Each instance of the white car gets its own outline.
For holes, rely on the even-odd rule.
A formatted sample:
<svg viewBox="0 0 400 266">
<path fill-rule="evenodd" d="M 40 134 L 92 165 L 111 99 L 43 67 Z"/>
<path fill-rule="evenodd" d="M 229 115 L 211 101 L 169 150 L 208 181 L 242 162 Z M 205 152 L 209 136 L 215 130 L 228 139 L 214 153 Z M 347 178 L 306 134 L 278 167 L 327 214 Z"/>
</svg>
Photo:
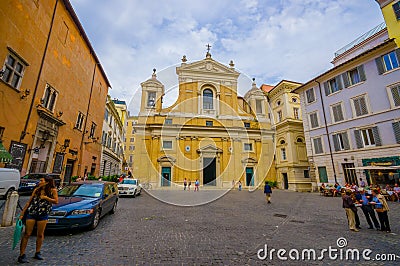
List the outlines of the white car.
<svg viewBox="0 0 400 266">
<path fill-rule="evenodd" d="M 122 182 L 118 184 L 118 189 L 120 197 L 121 196 L 130 196 L 135 197 L 138 195 L 140 195 L 142 188 L 140 184 L 138 179 L 132 178 L 124 178 Z"/>
</svg>

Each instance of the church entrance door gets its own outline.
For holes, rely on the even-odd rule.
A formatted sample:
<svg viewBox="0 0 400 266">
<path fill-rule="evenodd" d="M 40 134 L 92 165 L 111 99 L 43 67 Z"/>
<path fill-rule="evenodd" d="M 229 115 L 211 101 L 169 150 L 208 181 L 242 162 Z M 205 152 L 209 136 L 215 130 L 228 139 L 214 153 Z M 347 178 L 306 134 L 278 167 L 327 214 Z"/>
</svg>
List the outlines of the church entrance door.
<svg viewBox="0 0 400 266">
<path fill-rule="evenodd" d="M 212 158 L 203 158 L 203 184 L 206 185 L 212 186 L 216 186 L 216 158 L 214 157 Z"/>
</svg>

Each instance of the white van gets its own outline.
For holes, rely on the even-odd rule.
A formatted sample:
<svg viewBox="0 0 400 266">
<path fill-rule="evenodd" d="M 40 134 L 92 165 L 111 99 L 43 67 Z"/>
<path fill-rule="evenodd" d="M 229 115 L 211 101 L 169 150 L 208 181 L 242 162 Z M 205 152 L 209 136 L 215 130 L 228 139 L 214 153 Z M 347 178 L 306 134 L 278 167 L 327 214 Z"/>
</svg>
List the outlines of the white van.
<svg viewBox="0 0 400 266">
<path fill-rule="evenodd" d="M 12 192 L 13 191 L 17 191 L 19 187 L 20 179 L 20 174 L 18 170 L 17 169 L 1 168 L 0 169 L 0 197 L 2 197 L 6 198 L 8 194 Z"/>
</svg>

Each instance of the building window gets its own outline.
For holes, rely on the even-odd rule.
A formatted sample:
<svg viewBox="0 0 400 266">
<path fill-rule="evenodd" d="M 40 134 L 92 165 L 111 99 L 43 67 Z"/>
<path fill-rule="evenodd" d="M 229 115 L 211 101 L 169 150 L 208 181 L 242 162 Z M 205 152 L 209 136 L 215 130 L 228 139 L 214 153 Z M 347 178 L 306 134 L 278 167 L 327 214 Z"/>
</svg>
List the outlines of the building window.
<svg viewBox="0 0 400 266">
<path fill-rule="evenodd" d="M 173 124 L 172 123 L 172 119 L 165 119 L 165 120 L 164 124 L 169 125 Z"/>
<path fill-rule="evenodd" d="M 263 112 L 262 104 L 262 100 L 258 100 L 257 98 L 256 103 L 256 113 L 258 114 L 262 114 Z"/>
<path fill-rule="evenodd" d="M 310 114 L 309 115 L 311 128 L 315 128 L 319 127 L 318 116 L 317 112 L 315 112 Z"/>
<path fill-rule="evenodd" d="M 206 126 L 211 127 L 213 126 L 213 121 L 206 121 Z"/>
<path fill-rule="evenodd" d="M 163 149 L 167 149 L 171 150 L 172 148 L 172 141 L 163 141 Z"/>
<path fill-rule="evenodd" d="M 298 99 L 294 97 L 293 96 L 292 101 L 293 103 L 297 103 Z"/>
<path fill-rule="evenodd" d="M 307 103 L 310 103 L 315 102 L 315 97 L 314 88 L 310 88 L 312 89 L 308 89 L 306 92 L 306 97 Z"/>
<path fill-rule="evenodd" d="M 13 54 L 9 54 L 6 60 L 3 68 L 4 72 L 2 78 L 2 80 L 8 84 L 12 87 L 18 90 L 21 84 L 24 73 L 25 67 L 26 69 L 27 64 L 25 63 L 19 58 Z"/>
<path fill-rule="evenodd" d="M 369 147 L 374 146 L 380 146 L 382 145 L 380 135 L 378 129 L 378 127 L 371 127 L 373 128 L 368 128 L 357 130 L 354 131 L 356 142 L 357 148 Z"/>
<path fill-rule="evenodd" d="M 134 129 L 132 129 L 131 134 L 135 134 L 136 132 L 136 130 Z"/>
<path fill-rule="evenodd" d="M 400 122 L 396 122 L 392 123 L 393 130 L 395 137 L 396 143 L 399 144 L 400 144 Z"/>
<path fill-rule="evenodd" d="M 334 134 L 332 135 L 335 151 L 349 150 L 350 148 L 347 132 L 344 132 L 340 133 Z"/>
<path fill-rule="evenodd" d="M 203 109 L 213 110 L 213 94 L 212 90 L 208 89 L 205 89 L 203 92 Z"/>
<path fill-rule="evenodd" d="M 2 140 L 5 128 L 0 126 L 0 142 L 1 144 Z"/>
<path fill-rule="evenodd" d="M 134 151 L 135 150 L 135 146 L 134 145 L 130 145 L 129 147 L 129 151 Z"/>
<path fill-rule="evenodd" d="M 244 122 L 244 127 L 246 128 L 250 128 L 250 123 L 248 122 Z"/>
<path fill-rule="evenodd" d="M 310 178 L 309 171 L 310 170 L 304 170 L 304 178 Z"/>
<path fill-rule="evenodd" d="M 319 154 L 323 153 L 323 149 L 321 137 L 317 138 L 314 138 L 313 140 L 314 148 L 314 152 L 315 154 Z"/>
<path fill-rule="evenodd" d="M 278 111 L 277 114 L 278 122 L 281 122 L 282 120 L 282 111 Z"/>
<path fill-rule="evenodd" d="M 108 110 L 106 107 L 105 112 L 104 118 L 107 123 L 108 121 L 108 113 L 109 115 Z"/>
<path fill-rule="evenodd" d="M 244 143 L 244 151 L 252 151 L 253 150 L 252 143 Z"/>
<path fill-rule="evenodd" d="M 357 117 L 368 114 L 369 112 L 368 110 L 365 96 L 364 95 L 352 99 L 353 106 L 354 108 L 355 116 Z"/>
<path fill-rule="evenodd" d="M 133 155 L 130 155 L 129 158 L 129 162 L 132 163 L 133 163 Z"/>
<path fill-rule="evenodd" d="M 152 108 L 155 106 L 156 94 L 156 92 L 150 92 L 152 91 L 148 92 L 147 97 L 148 95 L 147 100 L 147 107 Z"/>
<path fill-rule="evenodd" d="M 281 148 L 281 154 L 282 160 L 287 160 L 286 151 L 286 149 L 285 148 Z"/>
<path fill-rule="evenodd" d="M 43 107 L 53 112 L 55 104 L 56 100 L 58 94 L 55 89 L 50 86 L 51 85 L 46 84 L 46 86 L 43 97 L 41 100 L 42 104 Z"/>
<path fill-rule="evenodd" d="M 396 49 L 396 50 L 382 56 L 376 59 L 375 59 L 379 74 L 382 74 L 393 69 L 395 69 L 399 67 L 400 49 Z"/>
<path fill-rule="evenodd" d="M 294 119 L 299 120 L 299 108 L 294 107 L 293 109 Z"/>
<path fill-rule="evenodd" d="M 79 111 L 76 123 L 75 128 L 79 130 L 83 130 L 82 129 L 84 117 L 84 115 L 80 112 Z"/>
<path fill-rule="evenodd" d="M 400 106 L 400 85 L 396 85 L 396 86 L 390 88 L 391 93 L 393 101 L 393 103 L 395 107 Z"/>
<path fill-rule="evenodd" d="M 325 94 L 327 96 L 340 90 L 342 90 L 342 84 L 339 76 L 334 77 L 336 78 L 331 79 L 326 82 L 324 82 Z"/>
<path fill-rule="evenodd" d="M 342 74 L 343 82 L 344 80 L 344 85 L 346 88 L 366 80 L 366 78 L 363 65 L 358 66 L 358 67 L 346 72 L 347 73 Z"/>
<path fill-rule="evenodd" d="M 134 138 L 132 138 L 134 137 L 130 138 L 130 142 L 134 142 Z"/>
<path fill-rule="evenodd" d="M 107 144 L 108 134 L 104 132 L 103 133 L 104 138 L 103 136 L 103 143 L 102 141 L 103 145 L 106 145 Z"/>
<path fill-rule="evenodd" d="M 398 3 L 395 3 L 392 5 L 395 15 L 398 21 L 399 19 L 400 21 L 400 2 L 396 2 Z"/>
<path fill-rule="evenodd" d="M 343 121 L 344 119 L 343 110 L 342 112 L 342 107 L 341 103 L 334 105 L 330 108 L 332 108 L 332 114 L 334 123 L 335 122 Z"/>
<path fill-rule="evenodd" d="M 89 138 L 94 138 L 95 135 L 96 125 L 93 121 L 92 123 L 90 133 Z"/>
</svg>

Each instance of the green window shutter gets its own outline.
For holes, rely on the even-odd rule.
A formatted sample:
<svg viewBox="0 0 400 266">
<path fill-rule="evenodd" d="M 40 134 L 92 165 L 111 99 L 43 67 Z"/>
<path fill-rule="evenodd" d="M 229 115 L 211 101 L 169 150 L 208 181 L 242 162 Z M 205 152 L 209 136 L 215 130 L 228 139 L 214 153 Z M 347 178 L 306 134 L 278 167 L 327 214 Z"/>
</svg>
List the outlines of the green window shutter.
<svg viewBox="0 0 400 266">
<path fill-rule="evenodd" d="M 350 144 L 348 138 L 347 132 L 343 133 L 342 132 L 342 136 L 344 147 L 345 150 L 349 150 L 350 148 Z"/>
<path fill-rule="evenodd" d="M 379 75 L 383 74 L 385 71 L 382 60 L 382 57 L 379 57 L 375 59 L 375 60 L 377 67 Z"/>
<path fill-rule="evenodd" d="M 348 73 L 346 72 L 341 75 L 344 82 L 344 87 L 346 88 L 350 86 L 350 82 L 349 80 Z"/>
<path fill-rule="evenodd" d="M 394 133 L 396 141 L 396 143 L 400 144 L 400 122 L 395 122 L 393 123 L 392 124 Z"/>
<path fill-rule="evenodd" d="M 341 83 L 340 75 L 335 77 L 335 81 L 337 85 L 339 90 L 342 90 L 343 88 L 342 81 Z"/>
<path fill-rule="evenodd" d="M 355 139 L 356 141 L 356 145 L 358 149 L 363 148 L 363 142 L 361 137 L 361 133 L 360 130 L 354 130 Z"/>
<path fill-rule="evenodd" d="M 374 127 L 372 127 L 373 137 L 374 135 L 375 145 L 378 146 L 382 146 L 382 144 L 378 129 L 378 127 L 376 126 Z"/>
<path fill-rule="evenodd" d="M 400 106 L 400 86 L 395 86 L 397 87 L 392 87 L 391 90 L 393 98 L 394 104 L 396 106 Z"/>
<path fill-rule="evenodd" d="M 400 63 L 400 48 L 396 49 L 395 51 L 399 65 Z"/>
<path fill-rule="evenodd" d="M 363 65 L 361 65 L 357 67 L 357 70 L 359 74 L 360 78 L 361 81 L 365 81 L 366 79 L 366 77 Z"/>
<path fill-rule="evenodd" d="M 328 96 L 330 93 L 329 86 L 327 82 L 324 82 L 325 95 Z"/>
<path fill-rule="evenodd" d="M 338 139 L 338 135 L 336 134 L 334 135 L 332 135 L 334 146 L 335 151 L 339 151 L 340 149 L 339 141 Z"/>
</svg>

